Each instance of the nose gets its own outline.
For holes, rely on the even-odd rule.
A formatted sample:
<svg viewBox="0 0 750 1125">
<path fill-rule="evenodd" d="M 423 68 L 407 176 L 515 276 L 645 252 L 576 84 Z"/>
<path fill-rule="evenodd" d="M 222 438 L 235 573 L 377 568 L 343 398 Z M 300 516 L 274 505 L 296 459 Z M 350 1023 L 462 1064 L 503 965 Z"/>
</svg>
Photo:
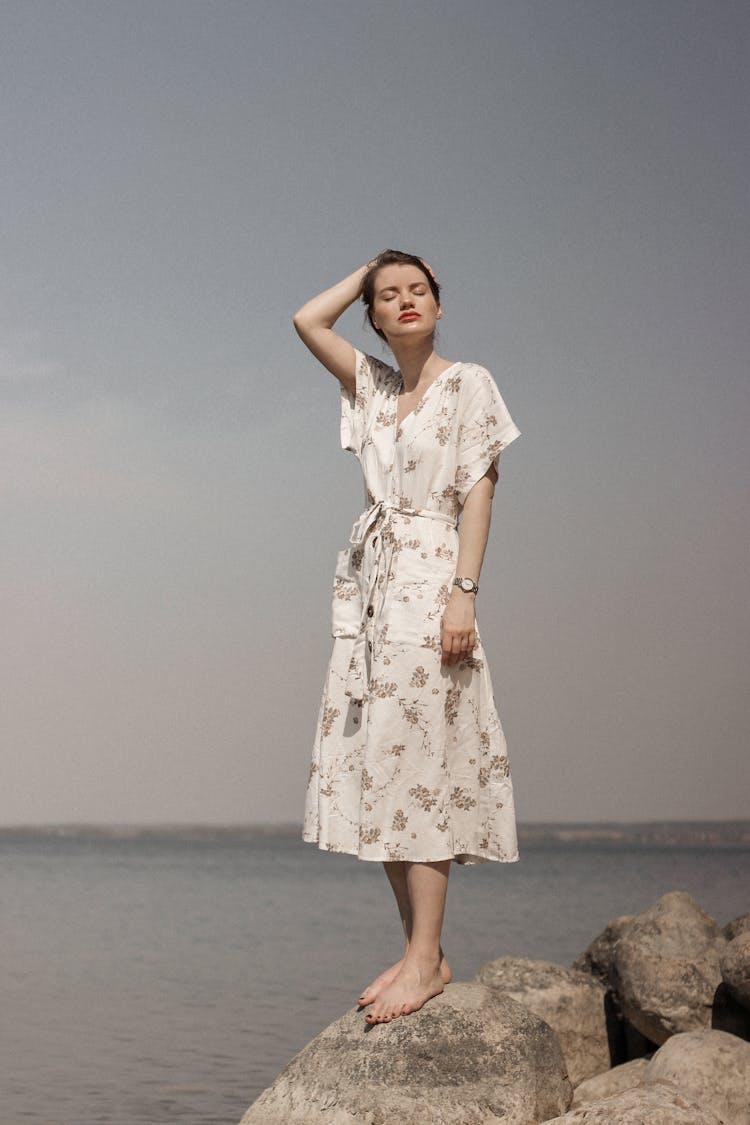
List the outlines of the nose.
<svg viewBox="0 0 750 1125">
<path fill-rule="evenodd" d="M 413 299 L 411 293 L 403 293 L 400 298 L 400 307 L 402 308 L 409 307 L 413 305 Z"/>
</svg>

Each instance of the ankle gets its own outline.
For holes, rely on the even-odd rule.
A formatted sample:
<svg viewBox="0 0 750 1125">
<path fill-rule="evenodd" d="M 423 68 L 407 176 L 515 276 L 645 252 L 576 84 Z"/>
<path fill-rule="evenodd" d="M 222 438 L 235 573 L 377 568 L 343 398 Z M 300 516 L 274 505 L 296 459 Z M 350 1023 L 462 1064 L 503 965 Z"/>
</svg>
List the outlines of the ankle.
<svg viewBox="0 0 750 1125">
<path fill-rule="evenodd" d="M 437 951 L 433 948 L 427 948 L 421 949 L 412 945 L 408 951 L 408 955 L 404 960 L 410 964 L 436 971 L 439 969 L 443 956 L 441 951 Z"/>
</svg>

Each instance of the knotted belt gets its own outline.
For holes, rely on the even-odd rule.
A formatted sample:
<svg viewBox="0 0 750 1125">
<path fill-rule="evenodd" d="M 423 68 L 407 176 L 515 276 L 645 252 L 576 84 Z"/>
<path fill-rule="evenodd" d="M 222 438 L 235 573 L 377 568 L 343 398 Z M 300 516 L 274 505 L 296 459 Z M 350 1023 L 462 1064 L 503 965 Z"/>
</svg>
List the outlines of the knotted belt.
<svg viewBox="0 0 750 1125">
<path fill-rule="evenodd" d="M 388 567 L 384 567 L 384 580 L 378 590 L 378 577 L 386 560 L 386 552 L 382 532 L 375 545 L 375 557 L 366 595 L 363 599 L 363 609 L 358 631 L 353 648 L 345 686 L 345 694 L 355 700 L 363 700 L 367 684 L 366 635 L 369 620 L 376 625 L 387 590 Z M 362 548 L 368 536 L 383 515 L 382 530 L 389 527 L 392 513 L 413 517 L 427 518 L 440 521 L 455 527 L 456 519 L 446 514 L 435 510 L 405 507 L 389 501 L 381 500 L 374 503 L 362 513 L 353 526 L 349 541 L 352 547 Z"/>
</svg>

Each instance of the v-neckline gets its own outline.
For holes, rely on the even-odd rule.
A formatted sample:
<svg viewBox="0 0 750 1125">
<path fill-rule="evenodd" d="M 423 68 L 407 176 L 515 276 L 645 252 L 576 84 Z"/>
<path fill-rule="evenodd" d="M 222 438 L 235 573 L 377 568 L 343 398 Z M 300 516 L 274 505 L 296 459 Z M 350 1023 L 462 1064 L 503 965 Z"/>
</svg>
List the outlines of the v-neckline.
<svg viewBox="0 0 750 1125">
<path fill-rule="evenodd" d="M 456 361 L 437 375 L 435 379 L 429 384 L 411 410 L 398 421 L 398 402 L 396 402 L 396 407 L 394 416 L 395 436 L 395 440 L 398 440 L 403 425 L 418 409 L 436 383 L 440 381 L 445 374 L 461 364 L 462 361 Z M 397 372 L 399 383 L 399 388 L 396 395 L 396 400 L 403 388 L 403 376 L 399 369 Z"/>
</svg>

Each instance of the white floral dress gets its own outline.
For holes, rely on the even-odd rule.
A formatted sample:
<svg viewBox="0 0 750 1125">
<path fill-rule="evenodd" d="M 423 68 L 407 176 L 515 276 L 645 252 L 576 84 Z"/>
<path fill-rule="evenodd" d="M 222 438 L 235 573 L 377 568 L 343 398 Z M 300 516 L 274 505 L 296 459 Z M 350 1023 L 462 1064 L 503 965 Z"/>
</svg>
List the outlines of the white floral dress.
<svg viewBox="0 0 750 1125">
<path fill-rule="evenodd" d="M 356 394 L 341 388 L 341 446 L 358 457 L 364 474 L 366 509 L 353 528 L 349 546 L 338 554 L 332 596 L 332 650 L 319 712 L 306 800 L 303 839 L 329 851 L 353 854 L 364 860 L 455 861 L 462 863 L 518 859 L 514 805 L 507 750 L 479 632 L 472 656 L 452 666 L 441 666 L 440 626 L 455 575 L 458 546 L 457 518 L 469 491 L 519 433 L 489 371 L 477 364 L 458 362 L 442 372 L 397 429 L 396 410 L 401 374 L 372 356 L 356 351 Z"/>
</svg>

